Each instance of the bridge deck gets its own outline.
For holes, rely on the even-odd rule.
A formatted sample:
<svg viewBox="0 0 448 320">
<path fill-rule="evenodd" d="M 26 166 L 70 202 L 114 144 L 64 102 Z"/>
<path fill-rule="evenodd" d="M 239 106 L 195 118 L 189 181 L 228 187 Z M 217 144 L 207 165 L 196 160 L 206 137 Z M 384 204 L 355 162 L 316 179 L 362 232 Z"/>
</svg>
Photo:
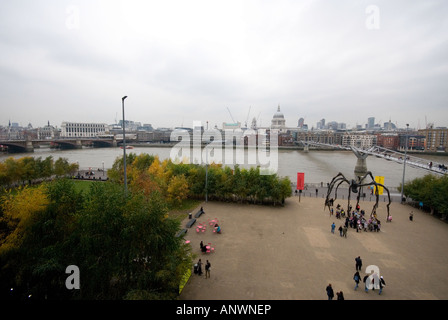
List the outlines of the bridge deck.
<svg viewBox="0 0 448 320">
<path fill-rule="evenodd" d="M 390 161 L 393 161 L 399 163 L 404 164 L 405 158 L 405 154 L 401 152 L 395 151 L 377 146 L 374 146 L 366 150 L 353 147 L 349 147 L 338 145 L 327 144 L 318 142 L 310 141 L 300 141 L 305 145 L 314 145 L 316 146 L 332 148 L 344 150 L 357 151 L 361 153 L 367 154 Z M 436 162 L 428 162 L 428 160 L 411 155 L 407 154 L 406 157 L 406 164 L 413 167 L 426 170 L 434 173 L 441 174 L 447 174 L 447 168 L 444 164 Z"/>
</svg>

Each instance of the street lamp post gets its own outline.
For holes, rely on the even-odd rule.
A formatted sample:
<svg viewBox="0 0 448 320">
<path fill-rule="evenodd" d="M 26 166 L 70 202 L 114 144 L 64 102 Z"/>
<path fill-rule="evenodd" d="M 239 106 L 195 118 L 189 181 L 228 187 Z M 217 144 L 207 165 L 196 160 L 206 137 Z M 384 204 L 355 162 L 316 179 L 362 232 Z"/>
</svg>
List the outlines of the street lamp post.
<svg viewBox="0 0 448 320">
<path fill-rule="evenodd" d="M 208 202 L 208 153 L 206 153 L 206 181 L 205 188 L 206 194 L 205 201 Z"/>
<path fill-rule="evenodd" d="M 206 161 L 205 165 L 206 173 L 205 190 L 205 201 L 208 202 L 208 149 L 209 143 L 205 145 L 204 150 L 206 153 Z M 201 158 L 202 160 L 202 156 L 201 154 Z"/>
<path fill-rule="evenodd" d="M 124 101 L 127 97 L 128 96 L 124 96 L 123 98 L 122 96 L 122 105 L 123 123 L 122 122 L 123 130 L 123 157 L 124 175 L 124 179 L 125 195 L 127 195 L 127 181 L 126 162 L 126 150 L 125 131 L 125 120 L 124 105 Z"/>
<path fill-rule="evenodd" d="M 406 131 L 405 148 L 405 152 L 403 169 L 403 173 L 401 191 L 401 203 L 403 203 L 404 190 L 405 176 L 406 162 L 407 158 L 408 142 L 408 132 L 409 124 L 406 124 Z"/>
</svg>

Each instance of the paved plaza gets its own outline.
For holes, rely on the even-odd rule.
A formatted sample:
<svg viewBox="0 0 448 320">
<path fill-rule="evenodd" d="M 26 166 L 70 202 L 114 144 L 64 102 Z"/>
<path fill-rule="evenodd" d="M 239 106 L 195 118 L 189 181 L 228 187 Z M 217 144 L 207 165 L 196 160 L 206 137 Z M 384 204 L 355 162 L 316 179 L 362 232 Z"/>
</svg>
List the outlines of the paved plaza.
<svg viewBox="0 0 448 320">
<path fill-rule="evenodd" d="M 215 202 L 201 203 L 205 211 L 183 237 L 192 244 L 192 252 L 196 254 L 195 262 L 201 259 L 204 266 L 207 259 L 211 264 L 211 277 L 199 276 L 193 273 L 179 297 L 180 300 L 316 300 L 327 299 L 325 288 L 331 283 L 335 293 L 342 291 L 346 300 L 448 300 L 448 224 L 428 214 L 406 205 L 395 202 L 391 206 L 392 222 L 386 222 L 386 206 L 382 201 L 377 211 L 382 224 L 380 232 L 358 232 L 349 228 L 347 238 L 340 237 L 337 228 L 345 222 L 337 219 L 324 209 L 324 199 L 308 197 L 292 197 L 287 199 L 284 207 L 279 207 Z M 361 276 L 365 276 L 366 266 L 376 265 L 387 284 L 382 294 L 378 296 L 378 290 L 366 292 L 362 283 L 356 292 L 354 288 L 355 259 L 359 255 L 363 262 Z M 219 234 L 214 233 L 207 221 L 218 218 L 223 231 Z M 212 253 L 200 253 L 200 241 L 211 244 L 216 250 Z M 360 202 L 367 215 L 371 212 L 374 202 Z M 207 225 L 205 232 L 195 232 L 199 221 Z M 337 226 L 334 234 L 330 232 L 333 221 Z M 337 200 L 342 206 L 346 208 L 347 200 Z M 410 211 L 414 211 L 414 221 L 409 220 Z M 187 217 L 183 222 L 183 227 L 189 221 Z"/>
</svg>

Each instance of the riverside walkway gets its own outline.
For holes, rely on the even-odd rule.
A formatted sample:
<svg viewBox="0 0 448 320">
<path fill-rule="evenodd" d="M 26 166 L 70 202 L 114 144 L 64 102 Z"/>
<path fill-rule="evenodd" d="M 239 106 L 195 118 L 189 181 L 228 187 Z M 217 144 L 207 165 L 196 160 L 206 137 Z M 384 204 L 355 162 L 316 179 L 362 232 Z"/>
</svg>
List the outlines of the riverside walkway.
<svg viewBox="0 0 448 320">
<path fill-rule="evenodd" d="M 346 300 L 448 300 L 448 224 L 428 214 L 406 205 L 393 202 L 391 206 L 392 222 L 386 222 L 385 204 L 381 202 L 377 211 L 382 224 L 380 232 L 358 232 L 349 228 L 347 238 L 340 237 L 338 232 L 331 233 L 330 226 L 334 222 L 337 228 L 344 222 L 329 215 L 328 210 L 324 210 L 324 198 L 308 197 L 289 197 L 283 207 L 211 202 L 201 204 L 205 212 L 198 221 L 218 218 L 223 234 L 215 234 L 209 229 L 202 234 L 190 229 L 184 237 L 192 247 L 192 252 L 196 255 L 195 262 L 201 257 L 203 264 L 208 259 L 212 266 L 210 278 L 201 277 L 193 273 L 179 297 L 180 300 L 327 300 L 325 287 L 331 283 L 335 293 L 342 290 Z M 380 296 L 377 291 L 364 292 L 362 283 L 356 292 L 354 288 L 355 257 L 361 256 L 363 263 L 361 276 L 365 276 L 366 266 L 373 265 L 378 267 L 387 284 Z M 216 252 L 205 254 L 200 252 L 200 241 L 213 243 Z M 360 202 L 361 208 L 368 212 L 373 202 Z M 408 219 L 410 211 L 414 211 L 414 221 Z"/>
</svg>

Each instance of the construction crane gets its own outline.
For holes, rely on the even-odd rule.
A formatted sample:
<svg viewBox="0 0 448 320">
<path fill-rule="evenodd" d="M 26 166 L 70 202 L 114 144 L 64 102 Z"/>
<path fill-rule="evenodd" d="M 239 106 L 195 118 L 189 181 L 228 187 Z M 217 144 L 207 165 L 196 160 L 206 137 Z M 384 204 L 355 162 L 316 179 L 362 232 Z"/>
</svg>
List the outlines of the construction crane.
<svg viewBox="0 0 448 320">
<path fill-rule="evenodd" d="M 235 120 L 234 120 L 229 108 L 227 106 L 227 109 L 230 115 L 233 122 L 234 123 L 236 123 Z"/>
<path fill-rule="evenodd" d="M 250 112 L 251 108 L 251 107 L 250 105 L 249 109 L 246 119 L 245 123 L 245 127 L 247 128 L 247 124 Z"/>
</svg>

